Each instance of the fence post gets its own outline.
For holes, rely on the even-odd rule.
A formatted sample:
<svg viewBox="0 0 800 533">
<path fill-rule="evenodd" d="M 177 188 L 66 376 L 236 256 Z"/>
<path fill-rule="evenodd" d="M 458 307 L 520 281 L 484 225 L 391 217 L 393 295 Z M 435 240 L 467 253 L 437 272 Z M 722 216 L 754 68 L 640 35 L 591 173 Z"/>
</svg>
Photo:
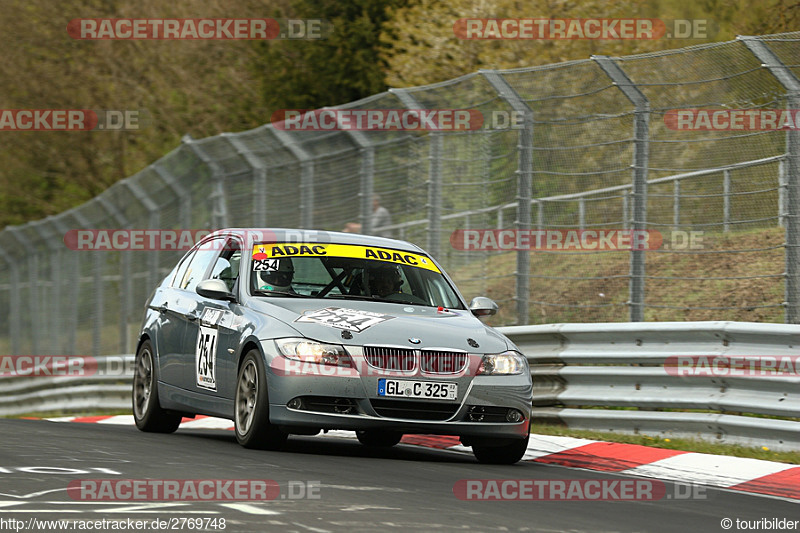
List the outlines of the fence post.
<svg viewBox="0 0 800 533">
<path fill-rule="evenodd" d="M 580 231 L 585 229 L 586 207 L 586 201 L 584 197 L 580 197 L 578 201 L 579 214 L 578 218 L 579 226 Z"/>
<path fill-rule="evenodd" d="M 20 227 L 9 227 L 8 230 L 15 239 L 24 247 L 27 264 L 29 289 L 28 294 L 29 306 L 31 317 L 31 324 L 35 323 L 41 312 L 39 304 L 38 289 L 38 255 L 32 245 L 24 236 L 20 234 Z M 39 336 L 32 328 L 29 329 L 31 337 L 32 355 L 40 355 L 40 347 Z M 17 313 L 22 311 L 18 308 Z"/>
<path fill-rule="evenodd" d="M 778 182 L 779 186 L 778 191 L 778 219 L 779 227 L 786 228 L 786 215 L 787 211 L 786 198 L 786 190 L 787 186 L 786 173 L 786 161 L 780 161 L 779 165 Z"/>
<path fill-rule="evenodd" d="M 359 220 L 362 234 L 372 234 L 376 228 L 372 227 L 373 214 L 372 201 L 374 194 L 374 172 L 375 150 L 363 132 L 356 130 L 351 130 L 343 125 L 340 116 L 337 112 L 336 116 L 337 126 L 348 135 L 359 149 L 361 157 L 360 182 L 359 185 Z M 342 108 L 332 108 L 335 109 L 344 109 Z"/>
<path fill-rule="evenodd" d="M 127 305 L 130 300 L 130 285 L 128 280 L 129 276 L 129 266 L 126 256 L 127 252 L 123 250 L 121 292 L 124 296 L 121 303 L 121 336 L 120 342 L 122 353 L 128 353 L 128 333 L 127 324 L 130 318 L 128 314 L 128 308 L 122 306 Z M 160 208 L 147 194 L 141 186 L 132 179 L 127 179 L 120 182 L 131 191 L 134 196 L 148 212 L 150 229 L 160 229 Z M 159 250 L 149 250 L 149 271 L 148 288 L 156 286 L 160 280 Z"/>
<path fill-rule="evenodd" d="M 431 131 L 428 135 L 430 146 L 429 152 L 428 197 L 427 209 L 428 229 L 426 244 L 427 251 L 435 257 L 439 257 L 441 250 L 440 243 L 442 203 L 442 168 L 443 134 Z M 390 89 L 389 92 L 395 95 L 407 109 L 425 109 L 406 89 Z"/>
<path fill-rule="evenodd" d="M 80 281 L 81 277 L 80 266 L 80 254 L 72 254 L 73 260 L 73 270 L 75 277 L 75 282 L 70 285 L 70 296 L 68 299 L 72 304 L 72 313 L 69 314 L 71 325 L 68 329 L 69 333 L 67 345 L 69 354 L 77 354 L 77 345 L 76 338 L 78 326 L 78 319 L 80 315 Z M 92 229 L 92 225 L 88 219 L 82 214 L 77 207 L 67 212 L 77 223 L 76 228 Z M 86 354 L 85 350 L 81 349 L 81 355 Z"/>
<path fill-rule="evenodd" d="M 182 138 L 182 142 L 189 147 L 196 156 L 199 159 L 208 167 L 211 172 L 212 192 L 210 196 L 212 213 L 210 223 L 213 229 L 219 229 L 229 227 L 229 219 L 228 215 L 224 184 L 224 172 L 217 162 L 208 155 L 191 136 L 187 134 Z"/>
<path fill-rule="evenodd" d="M 793 129 L 786 131 L 786 143 L 787 155 L 784 175 L 785 187 L 785 267 L 786 276 L 785 287 L 785 323 L 800 323 L 800 240 L 800 130 Z M 756 37 L 740 36 L 736 38 L 742 41 L 747 48 L 778 81 L 786 89 L 787 109 L 800 109 L 800 82 L 791 69 L 778 58 L 769 47 Z"/>
<path fill-rule="evenodd" d="M 605 56 L 592 56 L 592 58 L 634 106 L 634 143 L 632 196 L 633 206 L 632 231 L 639 232 L 646 230 L 647 216 L 647 180 L 649 153 L 649 121 L 650 105 L 645 96 L 615 61 Z M 644 306 L 646 258 L 644 250 L 632 249 L 630 265 L 630 318 L 630 322 L 639 322 L 644 320 Z"/>
<path fill-rule="evenodd" d="M 62 287 L 63 283 L 62 272 L 66 272 L 64 257 L 66 252 L 63 247 L 64 243 L 63 238 L 68 231 L 68 227 L 60 221 L 58 217 L 51 216 L 46 219 L 55 229 L 54 235 L 61 236 L 60 242 L 55 243 L 54 247 L 59 251 L 51 255 L 52 280 L 54 285 L 53 298 L 54 318 L 53 316 L 56 342 L 55 346 L 58 354 L 66 354 L 65 348 L 62 335 L 64 328 L 62 313 L 62 308 L 64 300 Z M 74 271 L 71 275 L 68 271 L 66 278 L 69 279 L 71 284 L 77 282 L 74 278 Z"/>
<path fill-rule="evenodd" d="M 42 301 L 42 312 L 37 321 L 37 326 L 42 332 L 41 338 L 49 338 L 49 345 L 44 346 L 44 350 L 48 353 L 63 354 L 59 347 L 60 317 L 60 299 L 61 285 L 60 281 L 61 267 L 61 259 L 63 240 L 57 239 L 53 244 L 53 237 L 57 237 L 58 231 L 53 231 L 52 226 L 49 233 L 41 227 L 49 223 L 52 216 L 47 219 L 29 222 L 27 226 L 31 227 L 37 234 L 42 244 L 50 251 L 47 255 L 50 262 L 50 289 L 49 294 L 45 284 L 41 282 L 41 290 L 40 297 Z"/>
<path fill-rule="evenodd" d="M 178 199 L 179 203 L 179 216 L 181 229 L 191 229 L 192 200 L 190 191 L 183 187 L 173 175 L 163 168 L 156 162 L 150 166 L 156 173 L 161 180 L 174 192 Z"/>
<path fill-rule="evenodd" d="M 301 228 L 310 230 L 313 226 L 314 196 L 314 181 L 315 167 L 312 154 L 307 151 L 296 143 L 293 137 L 285 131 L 270 126 L 270 131 L 292 154 L 300 163 L 301 168 L 300 185 L 300 204 Z"/>
<path fill-rule="evenodd" d="M 242 157 L 251 169 L 253 176 L 253 218 L 251 221 L 252 227 L 265 227 L 268 225 L 266 220 L 267 206 L 267 171 L 266 166 L 263 160 L 255 155 L 239 137 L 238 135 L 227 133 L 222 133 L 221 137 L 228 141 L 232 146 L 240 157 Z"/>
<path fill-rule="evenodd" d="M 102 251 L 92 251 L 93 265 L 94 289 L 95 303 L 92 341 L 93 347 L 93 356 L 101 356 L 102 326 L 104 315 L 104 302 L 102 272 Z M 128 220 L 120 210 L 113 204 L 101 195 L 96 198 L 100 204 L 117 222 L 120 228 L 130 228 L 130 224 Z M 127 328 L 125 335 L 127 338 Z"/>
<path fill-rule="evenodd" d="M 623 229 L 628 230 L 630 224 L 629 211 L 630 193 L 627 189 L 622 192 L 622 209 Z"/>
<path fill-rule="evenodd" d="M 9 284 L 10 284 L 9 290 L 10 294 L 8 312 L 10 343 L 11 353 L 19 356 L 21 351 L 20 338 L 21 329 L 20 310 L 21 301 L 19 291 L 19 274 L 17 262 L 0 246 L 0 257 L 5 261 L 9 268 L 10 274 Z"/>
<path fill-rule="evenodd" d="M 533 191 L 532 175 L 533 171 L 533 141 L 534 115 L 532 110 L 505 78 L 496 71 L 492 70 L 481 70 L 480 72 L 492 86 L 501 98 L 518 114 L 523 117 L 523 122 L 519 131 L 517 148 L 518 154 L 517 183 L 517 205 L 515 227 L 516 231 L 529 231 L 532 225 L 531 214 Z M 530 250 L 517 250 L 516 283 L 517 325 L 529 324 Z M 540 214 L 542 206 L 540 202 Z"/>
<path fill-rule="evenodd" d="M 731 181 L 730 170 L 724 170 L 723 173 L 723 232 L 727 234 L 730 230 L 731 208 L 731 201 L 730 197 L 731 191 Z"/>
<path fill-rule="evenodd" d="M 679 179 L 675 179 L 673 183 L 673 229 L 677 231 L 680 229 L 680 197 L 681 183 Z"/>
</svg>

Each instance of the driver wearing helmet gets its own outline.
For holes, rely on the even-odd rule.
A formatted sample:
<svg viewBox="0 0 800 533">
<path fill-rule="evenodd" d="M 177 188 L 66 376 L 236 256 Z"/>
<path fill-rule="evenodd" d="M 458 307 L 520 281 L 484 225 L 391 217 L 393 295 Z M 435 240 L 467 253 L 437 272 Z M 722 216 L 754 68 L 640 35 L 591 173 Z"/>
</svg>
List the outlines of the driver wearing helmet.
<svg viewBox="0 0 800 533">
<path fill-rule="evenodd" d="M 369 287 L 372 295 L 384 298 L 393 294 L 399 293 L 403 282 L 402 278 L 397 266 L 386 264 L 381 264 L 373 266 L 369 266 L 367 270 Z"/>
<path fill-rule="evenodd" d="M 276 270 L 257 271 L 258 287 L 261 290 L 295 293 L 291 286 L 293 281 L 294 269 L 293 264 L 290 258 L 277 259 L 279 264 Z"/>
</svg>

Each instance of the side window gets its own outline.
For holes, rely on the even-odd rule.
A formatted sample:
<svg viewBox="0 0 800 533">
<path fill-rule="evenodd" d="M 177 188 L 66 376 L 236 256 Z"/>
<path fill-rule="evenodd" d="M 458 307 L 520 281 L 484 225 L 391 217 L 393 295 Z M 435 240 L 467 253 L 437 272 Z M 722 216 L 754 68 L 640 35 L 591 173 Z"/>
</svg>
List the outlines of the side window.
<svg viewBox="0 0 800 533">
<path fill-rule="evenodd" d="M 219 279 L 226 283 L 228 290 L 232 292 L 237 279 L 239 275 L 239 267 L 241 260 L 241 245 L 236 241 L 233 240 L 226 243 L 224 251 L 216 261 L 210 275 L 210 279 Z"/>
<path fill-rule="evenodd" d="M 204 279 L 204 276 L 212 262 L 219 253 L 219 250 L 224 241 L 221 239 L 213 239 L 202 246 L 196 251 L 189 262 L 188 267 L 183 275 L 175 286 L 190 291 L 194 291 L 198 283 Z"/>
<path fill-rule="evenodd" d="M 196 251 L 194 249 L 192 252 L 187 254 L 182 260 L 171 282 L 171 287 L 182 287 L 182 286 L 186 272 L 191 261 L 194 256 Z"/>
</svg>

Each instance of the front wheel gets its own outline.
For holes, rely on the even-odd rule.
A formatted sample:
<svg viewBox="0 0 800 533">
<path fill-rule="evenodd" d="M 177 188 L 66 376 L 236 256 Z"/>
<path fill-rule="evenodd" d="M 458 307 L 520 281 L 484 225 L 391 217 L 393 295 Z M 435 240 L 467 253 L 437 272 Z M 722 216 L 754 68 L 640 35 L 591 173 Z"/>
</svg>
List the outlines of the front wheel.
<svg viewBox="0 0 800 533">
<path fill-rule="evenodd" d="M 237 441 L 246 448 L 265 449 L 279 449 L 289 437 L 269 421 L 269 403 L 267 389 L 266 373 L 261 355 L 257 350 L 252 350 L 246 354 L 238 374 L 235 401 L 235 415 L 234 424 Z"/>
<path fill-rule="evenodd" d="M 391 447 L 399 443 L 403 436 L 403 433 L 380 430 L 364 430 L 362 431 L 357 431 L 356 434 L 357 438 L 363 445 L 373 447 Z"/>
<path fill-rule="evenodd" d="M 507 444 L 499 446 L 472 446 L 473 453 L 479 462 L 487 464 L 503 464 L 508 465 L 513 464 L 521 460 L 527 450 L 529 434 L 525 438 L 513 441 Z"/>
<path fill-rule="evenodd" d="M 170 412 L 161 408 L 158 400 L 157 372 L 151 342 L 147 340 L 142 343 L 136 356 L 132 392 L 132 404 L 135 423 L 139 429 L 146 432 L 171 433 L 177 430 L 182 418 L 180 414 Z"/>
</svg>

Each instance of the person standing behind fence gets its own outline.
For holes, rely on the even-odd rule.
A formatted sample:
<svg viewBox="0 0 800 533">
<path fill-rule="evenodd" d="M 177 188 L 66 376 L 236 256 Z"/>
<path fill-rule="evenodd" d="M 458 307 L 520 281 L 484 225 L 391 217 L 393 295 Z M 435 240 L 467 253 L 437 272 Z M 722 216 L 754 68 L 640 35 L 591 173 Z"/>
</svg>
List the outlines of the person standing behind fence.
<svg viewBox="0 0 800 533">
<path fill-rule="evenodd" d="M 383 237 L 392 238 L 391 230 L 387 230 L 375 231 L 378 229 L 392 224 L 391 215 L 387 208 L 381 205 L 381 198 L 378 194 L 372 196 L 372 203 L 373 211 L 371 217 L 371 222 L 372 234 Z M 360 223 L 348 222 L 342 231 L 352 233 L 362 233 L 362 226 Z"/>
</svg>

